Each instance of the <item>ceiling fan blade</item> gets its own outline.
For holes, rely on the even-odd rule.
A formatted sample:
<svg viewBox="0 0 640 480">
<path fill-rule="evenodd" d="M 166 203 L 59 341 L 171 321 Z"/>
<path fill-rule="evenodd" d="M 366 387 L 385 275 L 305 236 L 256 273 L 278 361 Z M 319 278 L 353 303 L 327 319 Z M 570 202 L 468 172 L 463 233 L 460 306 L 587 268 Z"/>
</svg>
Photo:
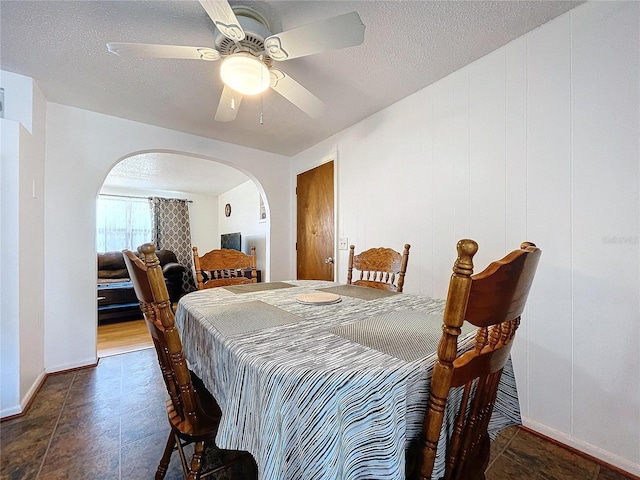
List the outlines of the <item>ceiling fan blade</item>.
<svg viewBox="0 0 640 480">
<path fill-rule="evenodd" d="M 135 43 L 122 43 L 112 42 L 107 44 L 108 51 L 122 57 L 147 58 L 191 59 L 195 59 L 213 61 L 220 59 L 220 55 L 218 51 L 212 48 L 206 47 L 181 46 Z"/>
<path fill-rule="evenodd" d="M 245 38 L 245 33 L 240 25 L 238 20 L 227 0 L 199 0 L 201 5 L 205 10 L 220 32 L 225 36 L 233 41 L 239 42 Z"/>
<path fill-rule="evenodd" d="M 223 89 L 215 117 L 215 120 L 221 122 L 227 122 L 235 120 L 239 108 L 243 97 L 244 96 L 225 85 Z"/>
<path fill-rule="evenodd" d="M 271 76 L 271 88 L 284 97 L 312 118 L 318 118 L 324 113 L 325 107 L 324 103 L 317 97 L 285 73 L 275 67 L 270 70 Z"/>
<path fill-rule="evenodd" d="M 356 11 L 346 14 L 331 18 L 308 25 L 273 35 L 265 39 L 264 46 L 269 56 L 275 60 L 281 61 L 299 57 L 311 55 L 326 51 L 361 45 L 364 40 L 365 27 Z"/>
</svg>

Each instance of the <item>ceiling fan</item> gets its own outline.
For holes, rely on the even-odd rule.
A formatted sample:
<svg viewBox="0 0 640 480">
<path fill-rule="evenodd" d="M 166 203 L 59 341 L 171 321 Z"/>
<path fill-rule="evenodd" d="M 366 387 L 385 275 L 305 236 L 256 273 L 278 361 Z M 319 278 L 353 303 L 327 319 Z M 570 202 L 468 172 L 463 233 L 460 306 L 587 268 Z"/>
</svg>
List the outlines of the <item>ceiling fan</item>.
<svg viewBox="0 0 640 480">
<path fill-rule="evenodd" d="M 122 57 L 181 59 L 190 59 L 212 61 L 223 59 L 220 68 L 220 73 L 224 86 L 214 120 L 227 122 L 235 119 L 243 96 L 260 94 L 270 87 L 314 119 L 321 116 L 325 107 L 321 100 L 275 65 L 279 62 L 332 50 L 363 44 L 365 27 L 356 11 L 276 34 L 272 33 L 267 22 L 257 11 L 247 7 L 231 7 L 227 0 L 198 0 L 217 28 L 213 44 L 215 48 L 206 47 L 107 42 L 108 51 Z"/>
</svg>

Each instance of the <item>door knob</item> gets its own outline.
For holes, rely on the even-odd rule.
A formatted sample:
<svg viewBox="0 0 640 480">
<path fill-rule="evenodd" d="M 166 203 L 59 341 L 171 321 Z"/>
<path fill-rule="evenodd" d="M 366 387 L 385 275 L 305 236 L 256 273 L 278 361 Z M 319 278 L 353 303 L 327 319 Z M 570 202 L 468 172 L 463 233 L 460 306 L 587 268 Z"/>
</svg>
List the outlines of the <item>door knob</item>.
<svg viewBox="0 0 640 480">
<path fill-rule="evenodd" d="M 333 264 L 334 262 L 333 258 L 331 257 L 329 257 L 325 259 L 325 263 L 328 264 Z"/>
</svg>

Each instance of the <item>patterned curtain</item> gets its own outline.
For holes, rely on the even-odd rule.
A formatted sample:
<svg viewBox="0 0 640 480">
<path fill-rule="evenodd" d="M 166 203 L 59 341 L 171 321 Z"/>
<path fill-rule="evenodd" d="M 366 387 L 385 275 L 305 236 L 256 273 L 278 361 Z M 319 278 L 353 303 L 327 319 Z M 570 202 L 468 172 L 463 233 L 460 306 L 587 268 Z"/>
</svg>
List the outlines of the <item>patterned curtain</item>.
<svg viewBox="0 0 640 480">
<path fill-rule="evenodd" d="M 183 292 L 187 293 L 197 290 L 193 274 L 192 261 L 192 249 L 188 206 L 186 200 L 152 197 L 151 201 L 153 209 L 153 239 L 158 249 L 167 249 L 174 252 L 178 261 L 186 267 L 186 271 L 183 277 Z"/>
</svg>

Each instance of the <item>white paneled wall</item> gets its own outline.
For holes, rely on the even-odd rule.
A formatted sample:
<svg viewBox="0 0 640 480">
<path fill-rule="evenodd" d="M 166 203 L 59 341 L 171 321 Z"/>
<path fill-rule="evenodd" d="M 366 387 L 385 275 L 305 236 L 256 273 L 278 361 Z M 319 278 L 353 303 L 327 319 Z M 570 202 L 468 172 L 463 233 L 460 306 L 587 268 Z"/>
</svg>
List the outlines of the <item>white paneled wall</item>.
<svg viewBox="0 0 640 480">
<path fill-rule="evenodd" d="M 596 442 L 604 448 L 614 445 L 625 458 L 640 458 L 640 347 L 640 307 L 638 274 L 639 258 L 639 184 L 640 130 L 638 120 L 640 92 L 639 2 L 631 2 L 616 10 L 599 3 L 589 10 L 589 14 L 573 16 L 572 43 L 572 87 L 573 213 L 572 220 L 573 348 L 573 397 L 590 400 L 574 403 L 572 429 L 577 437 Z M 598 422 L 592 421 L 597 411 Z"/>
<path fill-rule="evenodd" d="M 501 49 L 476 62 L 469 67 L 469 102 L 467 109 L 469 120 L 469 191 L 470 225 L 469 236 L 491 246 L 492 250 L 502 252 L 506 250 L 505 239 L 505 224 L 506 214 L 505 203 L 506 165 L 505 150 L 506 139 L 505 50 Z M 484 254 L 480 252 L 477 265 L 484 265 L 491 257 L 485 255 L 493 253 L 485 250 Z"/>
<path fill-rule="evenodd" d="M 527 187 L 526 196 L 527 218 L 527 237 L 541 246 L 545 259 L 544 268 L 539 269 L 536 279 L 536 288 L 529 304 L 528 355 L 528 398 L 523 399 L 524 415 L 556 430 L 570 433 L 572 420 L 572 334 L 573 328 L 571 270 L 572 254 L 571 217 L 572 213 L 571 146 L 571 15 L 566 15 L 527 36 L 527 139 L 526 143 L 527 161 Z"/>
<path fill-rule="evenodd" d="M 640 2 L 589 2 L 295 157 L 293 172 L 312 167 L 333 151 L 337 159 L 339 237 L 348 237 L 358 250 L 381 245 L 400 249 L 404 243 L 412 244 L 405 291 L 445 297 L 458 238 L 471 237 L 479 242 L 476 272 L 528 239 L 538 244 L 544 253 L 513 354 L 524 421 L 531 427 L 633 473 L 640 474 L 640 127 Z M 346 278 L 346 255 L 338 256 L 338 278 Z"/>
</svg>

